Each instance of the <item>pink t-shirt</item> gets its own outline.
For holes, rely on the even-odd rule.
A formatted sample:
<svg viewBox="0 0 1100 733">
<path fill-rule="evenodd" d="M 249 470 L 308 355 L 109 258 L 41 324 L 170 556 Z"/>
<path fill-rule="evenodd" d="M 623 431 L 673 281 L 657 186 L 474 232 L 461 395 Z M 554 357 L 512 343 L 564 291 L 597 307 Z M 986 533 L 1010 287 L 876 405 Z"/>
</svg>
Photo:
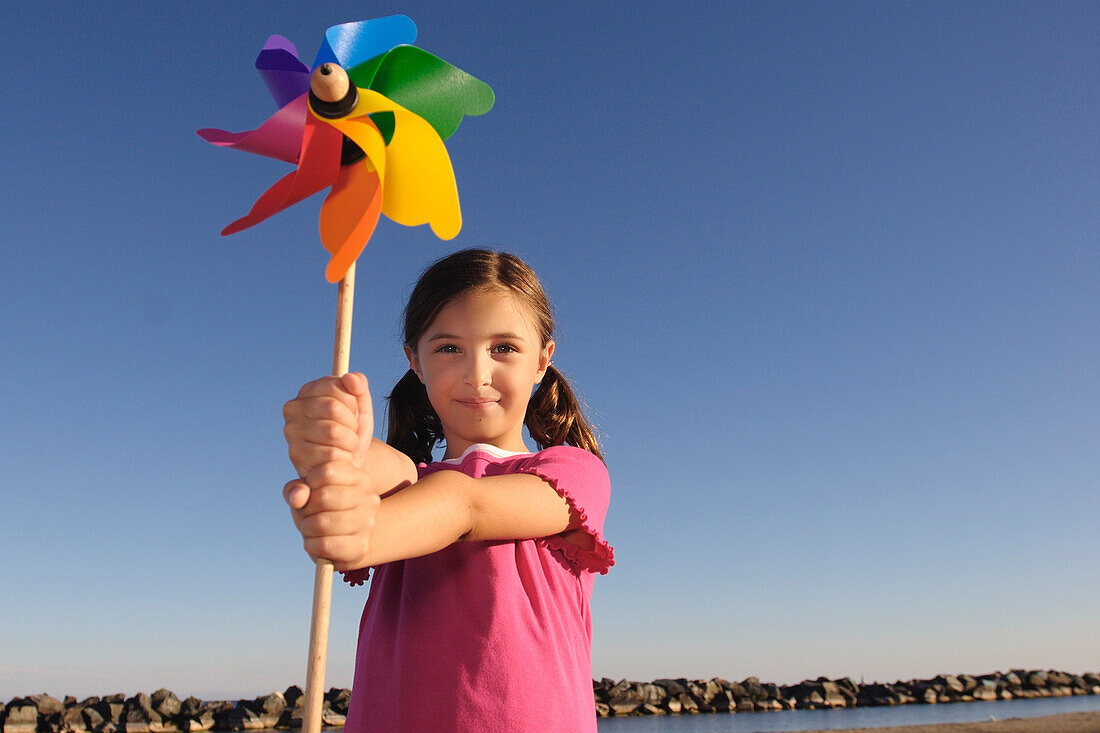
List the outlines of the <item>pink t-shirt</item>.
<svg viewBox="0 0 1100 733">
<path fill-rule="evenodd" d="M 590 551 L 559 536 L 530 540 L 457 543 L 427 556 L 377 566 L 361 621 L 351 705 L 345 728 L 346 733 L 422 733 L 426 732 L 575 733 L 596 730 L 591 674 L 591 624 L 589 602 L 595 573 L 606 573 L 614 563 L 612 547 L 603 539 L 602 529 L 610 494 L 609 476 L 602 461 L 587 451 L 564 445 L 533 453 L 511 454 L 487 445 L 473 445 L 458 459 L 418 466 L 419 477 L 441 470 L 459 470 L 474 478 L 525 472 L 544 479 L 569 502 L 594 542 Z M 345 573 L 345 580 L 356 585 L 367 579 L 367 569 Z"/>
</svg>

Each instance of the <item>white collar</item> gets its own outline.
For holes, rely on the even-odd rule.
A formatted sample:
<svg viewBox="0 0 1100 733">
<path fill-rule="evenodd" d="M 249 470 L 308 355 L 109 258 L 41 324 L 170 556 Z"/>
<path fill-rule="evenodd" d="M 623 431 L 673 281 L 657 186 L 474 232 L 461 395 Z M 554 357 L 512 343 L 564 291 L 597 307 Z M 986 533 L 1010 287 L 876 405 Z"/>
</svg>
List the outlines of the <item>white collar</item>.
<svg viewBox="0 0 1100 733">
<path fill-rule="evenodd" d="M 454 465 L 461 463 L 466 457 L 475 451 L 479 451 L 488 453 L 495 458 L 505 458 L 520 455 L 527 455 L 527 451 L 507 451 L 490 444 L 484 443 L 471 444 L 459 457 L 440 461 L 443 463 Z"/>
</svg>

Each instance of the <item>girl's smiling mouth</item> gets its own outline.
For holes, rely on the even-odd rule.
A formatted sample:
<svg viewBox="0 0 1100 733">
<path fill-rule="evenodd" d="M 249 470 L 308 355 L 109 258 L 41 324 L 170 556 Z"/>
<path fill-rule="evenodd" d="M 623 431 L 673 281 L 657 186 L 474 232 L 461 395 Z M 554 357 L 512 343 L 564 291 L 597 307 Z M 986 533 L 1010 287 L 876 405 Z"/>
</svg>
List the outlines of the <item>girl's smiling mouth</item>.
<svg viewBox="0 0 1100 733">
<path fill-rule="evenodd" d="M 458 403 L 469 408 L 477 409 L 496 404 L 499 399 L 485 398 L 468 398 L 456 400 Z"/>
</svg>

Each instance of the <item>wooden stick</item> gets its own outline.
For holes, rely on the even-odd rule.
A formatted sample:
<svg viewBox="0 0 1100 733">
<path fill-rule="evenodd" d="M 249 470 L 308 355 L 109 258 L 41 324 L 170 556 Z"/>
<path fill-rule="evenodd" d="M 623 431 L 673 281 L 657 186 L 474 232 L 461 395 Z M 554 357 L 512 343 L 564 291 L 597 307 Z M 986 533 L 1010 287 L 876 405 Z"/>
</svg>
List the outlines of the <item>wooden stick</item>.
<svg viewBox="0 0 1100 733">
<path fill-rule="evenodd" d="M 303 733 L 319 733 L 322 723 L 323 698 L 333 575 L 333 565 L 329 560 L 321 559 L 316 562 L 313 596 L 312 613 L 303 722 Z M 355 264 L 353 263 L 339 284 L 332 368 L 332 375 L 340 377 L 349 371 L 351 331 L 354 291 Z"/>
</svg>

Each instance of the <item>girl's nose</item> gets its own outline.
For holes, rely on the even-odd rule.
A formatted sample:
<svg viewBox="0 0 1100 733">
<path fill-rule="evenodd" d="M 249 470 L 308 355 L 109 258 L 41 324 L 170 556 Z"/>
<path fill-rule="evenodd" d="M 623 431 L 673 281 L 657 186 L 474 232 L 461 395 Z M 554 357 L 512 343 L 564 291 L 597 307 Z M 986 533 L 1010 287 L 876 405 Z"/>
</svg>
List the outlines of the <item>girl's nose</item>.
<svg viewBox="0 0 1100 733">
<path fill-rule="evenodd" d="M 492 374 L 491 367 L 492 361 L 488 354 L 474 354 L 468 363 L 468 369 L 466 375 L 466 382 L 471 386 L 478 388 L 490 384 L 492 380 L 491 376 Z"/>
</svg>

